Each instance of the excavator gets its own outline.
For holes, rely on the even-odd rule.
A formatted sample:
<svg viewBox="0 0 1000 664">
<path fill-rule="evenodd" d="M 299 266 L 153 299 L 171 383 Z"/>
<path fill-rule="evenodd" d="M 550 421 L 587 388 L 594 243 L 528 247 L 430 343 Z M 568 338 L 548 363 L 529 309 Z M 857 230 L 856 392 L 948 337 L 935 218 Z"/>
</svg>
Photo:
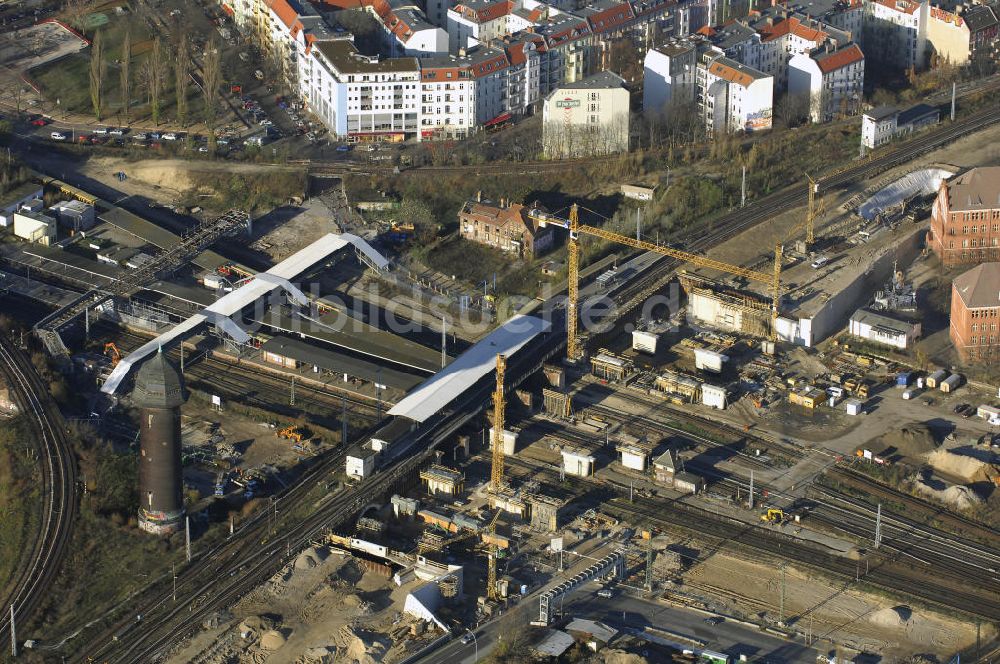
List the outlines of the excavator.
<svg viewBox="0 0 1000 664">
<path fill-rule="evenodd" d="M 104 354 L 110 356 L 113 369 L 121 360 L 122 354 L 114 342 L 107 342 L 104 347 Z"/>
<path fill-rule="evenodd" d="M 774 508 L 768 508 L 765 513 L 761 515 L 761 521 L 772 524 L 779 525 L 785 521 L 785 515 L 782 509 Z"/>
<path fill-rule="evenodd" d="M 276 434 L 280 438 L 285 438 L 297 443 L 302 441 L 306 436 L 307 432 L 304 427 L 301 427 L 296 425 L 292 425 L 281 430 Z"/>
</svg>

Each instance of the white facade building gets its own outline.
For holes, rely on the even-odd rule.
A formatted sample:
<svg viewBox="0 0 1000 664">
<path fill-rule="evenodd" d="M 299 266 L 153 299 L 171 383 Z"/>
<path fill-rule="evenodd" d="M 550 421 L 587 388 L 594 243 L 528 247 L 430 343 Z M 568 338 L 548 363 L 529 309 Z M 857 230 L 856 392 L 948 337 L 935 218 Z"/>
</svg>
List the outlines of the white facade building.
<svg viewBox="0 0 1000 664">
<path fill-rule="evenodd" d="M 698 105 L 707 130 L 711 133 L 719 132 L 730 133 L 741 131 L 750 132 L 770 129 L 772 125 L 773 103 L 773 78 L 757 70 L 723 56 L 706 54 L 698 65 Z"/>
<path fill-rule="evenodd" d="M 630 95 L 621 77 L 611 72 L 603 72 L 578 82 L 561 86 L 552 91 L 545 100 L 543 114 L 543 147 L 545 155 L 550 158 L 567 158 L 590 155 L 607 154 L 627 151 L 629 144 L 629 123 Z"/>
<path fill-rule="evenodd" d="M 300 85 L 301 95 L 309 104 L 312 111 L 321 118 L 333 134 L 341 138 L 350 137 L 360 140 L 400 140 L 417 135 L 419 128 L 420 100 L 420 69 L 416 58 L 408 57 L 383 59 L 360 54 L 350 39 L 316 41 L 310 50 L 307 67 Z"/>
<path fill-rule="evenodd" d="M 789 63 L 788 94 L 801 95 L 809 98 L 809 115 L 812 122 L 828 122 L 842 115 L 852 115 L 860 104 L 863 94 L 865 59 L 860 47 L 853 43 L 839 49 L 833 49 L 829 44 L 811 53 L 793 56 Z"/>
<path fill-rule="evenodd" d="M 882 106 L 864 113 L 862 119 L 862 144 L 869 149 L 874 149 L 892 140 L 896 134 L 899 111 L 893 107 Z"/>
<path fill-rule="evenodd" d="M 874 62 L 888 65 L 903 69 L 913 68 L 920 70 L 926 66 L 927 46 L 927 27 L 929 19 L 930 5 L 928 0 L 918 2 L 914 0 L 864 0 L 864 18 L 862 42 L 865 46 L 868 57 Z"/>
<path fill-rule="evenodd" d="M 922 324 L 900 320 L 878 313 L 863 309 L 859 309 L 851 317 L 849 325 L 849 333 L 862 339 L 900 349 L 909 348 L 920 337 Z"/>
<path fill-rule="evenodd" d="M 45 214 L 23 210 L 13 213 L 13 229 L 14 235 L 25 240 L 48 246 L 57 238 L 57 223 L 55 219 Z"/>
<path fill-rule="evenodd" d="M 694 103 L 697 63 L 697 48 L 694 42 L 688 39 L 681 39 L 650 49 L 644 59 L 643 98 L 643 111 L 648 114 L 659 115 L 666 113 L 671 106 L 676 107 Z"/>
</svg>

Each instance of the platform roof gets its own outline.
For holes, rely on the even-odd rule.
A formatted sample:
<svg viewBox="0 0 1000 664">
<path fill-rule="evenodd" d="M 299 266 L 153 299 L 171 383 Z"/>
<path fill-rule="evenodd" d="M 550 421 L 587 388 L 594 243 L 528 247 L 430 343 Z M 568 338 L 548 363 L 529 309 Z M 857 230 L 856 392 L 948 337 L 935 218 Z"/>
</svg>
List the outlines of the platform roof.
<svg viewBox="0 0 1000 664">
<path fill-rule="evenodd" d="M 240 332 L 229 318 L 247 306 L 280 287 L 291 288 L 291 294 L 302 299 L 306 299 L 288 280 L 297 276 L 352 242 L 340 236 L 330 233 L 288 257 L 267 271 L 257 275 L 241 287 L 227 294 L 203 310 L 187 319 L 169 331 L 144 345 L 121 360 L 114 369 L 102 388 L 105 393 L 113 394 L 133 367 L 158 348 L 165 346 L 192 332 L 203 323 L 214 322 L 218 325 L 225 325 L 235 332 Z"/>
<path fill-rule="evenodd" d="M 419 422 L 426 421 L 496 368 L 496 354 L 504 354 L 510 357 L 530 341 L 550 327 L 548 322 L 536 317 L 516 315 L 474 345 L 398 403 L 389 411 L 390 415 L 404 417 Z"/>
<path fill-rule="evenodd" d="M 378 381 L 386 386 L 405 391 L 412 389 L 422 381 L 420 376 L 381 366 L 373 362 L 357 358 L 332 349 L 320 347 L 295 338 L 279 336 L 269 340 L 261 346 L 262 351 L 290 358 L 302 363 L 315 365 L 323 369 L 339 373 L 346 373 L 370 382 Z"/>
</svg>

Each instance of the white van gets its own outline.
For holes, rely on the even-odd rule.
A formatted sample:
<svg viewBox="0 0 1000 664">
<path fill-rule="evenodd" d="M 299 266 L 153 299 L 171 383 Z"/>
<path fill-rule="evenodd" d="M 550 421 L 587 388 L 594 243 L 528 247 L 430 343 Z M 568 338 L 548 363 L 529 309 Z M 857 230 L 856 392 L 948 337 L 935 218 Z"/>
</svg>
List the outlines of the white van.
<svg viewBox="0 0 1000 664">
<path fill-rule="evenodd" d="M 826 265 L 829 261 L 829 258 L 825 256 L 820 256 L 811 263 L 811 267 L 814 269 L 819 269 Z"/>
</svg>

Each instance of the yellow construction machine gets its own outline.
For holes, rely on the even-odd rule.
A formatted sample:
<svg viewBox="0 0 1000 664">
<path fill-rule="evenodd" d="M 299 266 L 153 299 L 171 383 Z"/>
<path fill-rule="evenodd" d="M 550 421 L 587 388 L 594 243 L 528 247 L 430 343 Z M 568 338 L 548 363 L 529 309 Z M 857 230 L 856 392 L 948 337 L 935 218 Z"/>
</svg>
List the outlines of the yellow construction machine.
<svg viewBox="0 0 1000 664">
<path fill-rule="evenodd" d="M 773 524 L 782 524 L 785 520 L 785 516 L 783 510 L 776 508 L 768 508 L 765 513 L 761 515 L 761 521 Z"/>
</svg>

